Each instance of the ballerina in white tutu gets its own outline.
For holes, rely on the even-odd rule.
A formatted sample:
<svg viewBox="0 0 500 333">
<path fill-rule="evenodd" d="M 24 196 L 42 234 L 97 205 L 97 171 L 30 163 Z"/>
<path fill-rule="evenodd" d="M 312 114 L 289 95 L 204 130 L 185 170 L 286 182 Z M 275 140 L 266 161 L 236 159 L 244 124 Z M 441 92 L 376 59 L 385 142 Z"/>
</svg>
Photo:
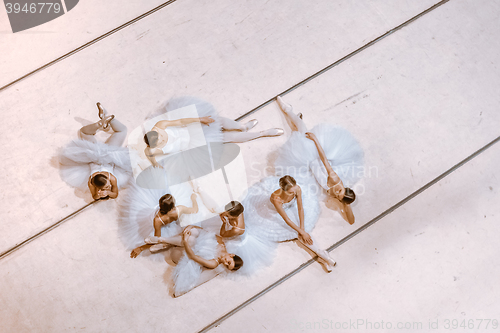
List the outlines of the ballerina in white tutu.
<svg viewBox="0 0 500 333">
<path fill-rule="evenodd" d="M 317 196 L 311 193 L 308 186 L 299 186 L 293 177 L 287 175 L 281 178 L 273 176 L 265 178 L 260 182 L 250 187 L 247 196 L 243 201 L 243 204 L 249 212 L 247 220 L 249 225 L 257 228 L 259 235 L 273 241 L 278 242 L 296 239 L 314 254 L 318 256 L 318 260 L 329 273 L 336 264 L 330 257 L 327 252 L 320 248 L 317 242 L 310 234 L 316 223 L 319 217 L 320 209 Z"/>
<path fill-rule="evenodd" d="M 98 102 L 97 105 L 99 112 L 100 121 L 82 127 L 79 132 L 80 140 L 74 140 L 70 144 L 63 148 L 59 156 L 61 177 L 70 185 L 81 189 L 89 188 L 94 200 L 114 198 L 118 197 L 118 190 L 126 186 L 130 180 L 132 175 L 128 151 L 126 148 L 121 147 L 125 139 L 127 132 L 127 127 L 117 120 L 114 115 L 108 115 Z M 95 134 L 100 130 L 107 130 L 110 126 L 113 131 L 111 135 L 104 143 L 96 141 Z"/>
<path fill-rule="evenodd" d="M 144 141 L 147 146 L 144 150 L 146 156 L 154 167 L 163 167 L 156 159 L 163 156 L 192 148 L 189 131 L 186 127 L 191 124 L 197 123 L 201 124 L 206 142 L 237 143 L 241 143 L 263 137 L 273 137 L 282 135 L 284 133 L 283 129 L 278 128 L 274 128 L 258 132 L 249 132 L 249 130 L 256 126 L 258 122 L 256 119 L 249 121 L 245 125 L 225 117 L 220 117 L 214 107 L 210 104 L 200 99 L 189 97 L 183 97 L 170 100 L 162 110 L 163 112 L 167 112 L 179 109 L 186 106 L 195 105 L 198 117 L 158 121 L 144 136 Z"/>
<path fill-rule="evenodd" d="M 276 247 L 276 243 L 260 235 L 258 228 L 245 222 L 245 214 L 249 214 L 245 210 L 242 204 L 236 201 L 232 201 L 225 206 L 223 213 L 218 214 L 222 224 L 218 232 L 229 252 L 236 254 L 244 260 L 245 266 L 239 270 L 238 274 L 247 276 L 253 274 L 259 269 L 263 267 L 268 266 L 272 263 L 274 256 Z M 202 191 L 200 196 L 205 196 Z M 206 228 L 202 221 L 202 227 Z M 209 226 L 206 230 L 210 230 Z"/>
<path fill-rule="evenodd" d="M 152 227 L 154 230 L 154 236 L 158 237 L 162 236 L 162 227 L 167 227 L 168 231 L 164 236 L 171 235 L 179 232 L 182 228 L 176 223 L 183 214 L 196 214 L 199 210 L 197 200 L 197 195 L 194 193 L 191 194 L 192 207 L 188 207 L 181 205 L 176 205 L 174 197 L 170 194 L 167 193 L 159 199 L 159 207 L 152 220 Z M 152 253 L 157 252 L 163 248 L 154 247 L 150 244 L 144 244 L 133 249 L 130 255 L 131 258 L 135 258 L 143 251 L 149 249 Z M 136 221 L 136 223 L 132 222 L 132 230 L 134 230 L 133 226 L 148 223 L 151 225 L 151 214 L 146 212 L 142 212 L 143 218 Z M 151 192 L 151 190 L 147 190 L 135 187 L 136 191 Z M 124 219 L 128 219 L 129 227 L 130 229 L 130 219 L 134 220 L 134 216 L 128 216 Z M 131 230 L 122 229 L 122 234 L 128 234 Z M 150 228 L 145 227 L 147 234 L 152 233 L 148 230 Z M 127 213 L 131 213 L 129 209 Z M 147 211 L 149 207 L 146 206 Z"/>
<path fill-rule="evenodd" d="M 222 273 L 236 271 L 242 267 L 244 262 L 238 255 L 228 252 L 221 237 L 215 235 L 195 226 L 188 226 L 178 235 L 169 238 L 161 237 L 150 237 L 145 240 L 156 247 L 170 250 L 170 258 L 176 265 L 173 273 L 174 289 L 174 298 L 182 295 Z"/>
<path fill-rule="evenodd" d="M 348 223 L 353 224 L 355 220 L 350 204 L 356 199 L 354 191 L 345 185 L 352 186 L 359 180 L 359 171 L 363 165 L 363 151 L 359 144 L 348 131 L 338 126 L 327 124 L 321 124 L 308 131 L 300 115 L 294 114 L 291 106 L 278 97 L 277 101 L 287 120 L 293 132 L 289 139 L 278 151 L 278 156 L 275 163 L 275 169 L 278 174 L 292 174 L 297 178 L 305 181 L 314 178 L 326 191 L 330 205 L 341 214 Z"/>
</svg>

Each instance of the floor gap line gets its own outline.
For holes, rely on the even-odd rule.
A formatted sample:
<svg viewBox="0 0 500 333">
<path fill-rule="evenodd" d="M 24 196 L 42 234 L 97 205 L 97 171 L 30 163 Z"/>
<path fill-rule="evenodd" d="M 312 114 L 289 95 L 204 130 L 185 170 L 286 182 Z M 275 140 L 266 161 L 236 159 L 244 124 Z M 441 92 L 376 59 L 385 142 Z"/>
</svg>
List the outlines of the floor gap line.
<svg viewBox="0 0 500 333">
<path fill-rule="evenodd" d="M 420 13 L 371 41 L 364 45 L 338 60 L 315 73 L 289 88 L 261 104 L 253 109 L 242 115 L 237 118 L 236 121 L 241 120 L 250 115 L 254 113 L 260 109 L 271 103 L 279 96 L 283 96 L 314 79 L 345 61 L 351 58 L 357 54 L 372 46 L 381 40 L 396 32 L 423 16 L 446 3 L 451 0 L 443 0 L 432 6 Z"/>
<path fill-rule="evenodd" d="M 476 151 L 435 178 L 380 214 L 326 249 L 330 252 L 354 237 L 397 209 L 429 188 L 441 180 L 491 147 L 500 141 L 500 136 Z M 314 257 L 270 285 L 214 321 L 197 332 L 200 333 L 204 333 L 219 325 L 224 321 L 250 304 L 259 298 L 308 267 L 315 261 L 317 257 Z"/>
<path fill-rule="evenodd" d="M 178 0 L 170 0 L 127 22 L 88 42 L 73 50 L 53 60 L 46 64 L 39 67 L 32 71 L 9 83 L 1 87 L 0 88 L 0 92 L 17 83 L 47 68 L 75 54 L 92 45 L 117 32 L 127 27 L 152 14 L 173 3 Z"/>
</svg>

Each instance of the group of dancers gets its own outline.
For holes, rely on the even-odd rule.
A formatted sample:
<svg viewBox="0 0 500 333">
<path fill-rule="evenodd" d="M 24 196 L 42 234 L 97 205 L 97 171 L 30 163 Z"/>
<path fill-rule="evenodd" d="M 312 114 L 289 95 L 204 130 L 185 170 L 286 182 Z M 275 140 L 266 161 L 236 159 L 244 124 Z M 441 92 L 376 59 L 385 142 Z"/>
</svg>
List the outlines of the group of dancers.
<svg viewBox="0 0 500 333">
<path fill-rule="evenodd" d="M 100 121 L 80 128 L 79 138 L 63 148 L 60 154 L 61 176 L 70 185 L 83 189 L 88 188 L 95 200 L 118 199 L 120 210 L 119 225 L 120 237 L 131 252 L 130 257 L 147 256 L 160 259 L 175 266 L 172 276 L 175 298 L 220 274 L 231 276 L 249 275 L 272 263 L 276 247 L 279 242 L 297 239 L 324 268 L 328 273 L 337 264 L 310 234 L 320 215 L 319 199 L 324 196 L 328 201 L 327 206 L 337 210 L 348 223 L 354 224 L 354 216 L 350 204 L 357 198 L 351 187 L 359 180 L 360 173 L 356 172 L 363 164 L 363 152 L 359 144 L 348 131 L 338 126 L 324 123 L 307 130 L 300 113 L 295 115 L 291 106 L 278 97 L 277 102 L 292 132 L 285 144 L 279 148 L 274 167 L 275 175 L 266 177 L 248 188 L 241 200 L 231 200 L 221 207 L 214 201 L 211 194 L 212 188 L 201 187 L 195 177 L 181 184 L 151 188 L 141 186 L 134 181 L 128 148 L 122 147 L 127 135 L 127 128 L 97 102 Z M 144 154 L 151 164 L 150 170 L 163 169 L 165 176 L 170 172 L 168 165 L 162 162 L 162 158 L 190 149 L 189 126 L 196 124 L 201 127 L 207 143 L 241 143 L 259 138 L 284 135 L 283 129 L 275 128 L 259 132 L 249 131 L 259 123 L 255 119 L 243 124 L 221 117 L 209 103 L 193 98 L 179 98 L 167 103 L 163 112 L 169 112 L 190 105 L 195 105 L 198 117 L 157 121 L 144 135 Z M 113 132 L 104 144 L 96 140 L 95 135 L 100 130 Z M 128 187 L 124 194 L 119 196 L 121 189 Z M 192 158 L 188 163 L 197 164 Z M 194 166 L 186 165 L 187 170 Z"/>
</svg>

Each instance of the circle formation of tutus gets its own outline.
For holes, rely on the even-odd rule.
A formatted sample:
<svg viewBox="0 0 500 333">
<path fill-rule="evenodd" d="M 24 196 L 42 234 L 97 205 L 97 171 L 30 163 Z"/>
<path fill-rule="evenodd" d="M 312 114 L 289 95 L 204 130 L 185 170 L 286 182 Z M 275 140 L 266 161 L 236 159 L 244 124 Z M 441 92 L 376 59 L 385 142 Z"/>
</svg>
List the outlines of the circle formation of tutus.
<svg viewBox="0 0 500 333">
<path fill-rule="evenodd" d="M 270 199 L 271 194 L 279 187 L 279 181 L 280 177 L 271 176 L 263 179 L 249 188 L 248 193 L 242 203 L 248 216 L 245 221 L 247 225 L 255 230 L 254 233 L 260 237 L 276 242 L 291 240 L 297 238 L 297 232 L 290 227 L 276 210 Z M 318 201 L 317 196 L 310 192 L 310 186 L 305 183 L 300 183 L 297 179 L 297 184 L 301 187 L 302 193 L 302 201 L 304 213 L 304 227 L 306 232 L 311 232 L 318 220 L 320 213 L 320 207 Z M 299 217 L 297 204 L 297 200 L 293 199 L 291 202 L 283 205 L 284 210 L 290 219 L 299 226 Z"/>
<path fill-rule="evenodd" d="M 362 148 L 354 137 L 345 129 L 339 126 L 324 123 L 316 126 L 309 132 L 314 133 L 323 149 L 328 160 L 333 169 L 347 187 L 353 186 L 361 177 L 363 173 L 364 154 Z M 312 140 L 306 138 L 305 134 L 295 131 L 283 146 L 278 149 L 278 156 L 275 162 L 275 168 L 277 175 L 284 175 L 288 174 L 303 182 L 309 182 L 312 176 L 323 188 L 327 189 L 327 175 L 325 167 L 319 158 L 316 146 Z"/>
<path fill-rule="evenodd" d="M 132 177 L 132 172 L 127 148 L 111 145 L 100 142 L 92 142 L 80 139 L 71 141 L 66 147 L 63 147 L 59 153 L 60 173 L 62 179 L 71 186 L 84 190 L 88 189 L 88 181 L 91 174 L 90 164 L 109 165 L 113 166 L 113 174 L 117 180 L 118 188 L 123 188 L 128 185 Z"/>
</svg>

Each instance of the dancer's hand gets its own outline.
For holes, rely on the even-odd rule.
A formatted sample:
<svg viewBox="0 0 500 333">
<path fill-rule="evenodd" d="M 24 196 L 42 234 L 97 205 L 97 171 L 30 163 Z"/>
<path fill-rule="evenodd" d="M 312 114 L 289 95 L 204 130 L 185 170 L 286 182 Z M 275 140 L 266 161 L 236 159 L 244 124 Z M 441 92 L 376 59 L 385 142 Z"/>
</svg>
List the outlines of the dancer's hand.
<svg viewBox="0 0 500 333">
<path fill-rule="evenodd" d="M 135 258 L 142 252 L 142 248 L 140 247 L 138 247 L 133 250 L 132 251 L 130 255 L 131 258 Z"/>
<path fill-rule="evenodd" d="M 209 125 L 209 124 L 214 122 L 215 120 L 210 117 L 211 116 L 208 116 L 204 117 L 200 117 L 200 123 L 207 125 Z"/>
<path fill-rule="evenodd" d="M 316 138 L 314 134 L 315 133 L 307 132 L 305 134 L 306 138 L 307 138 L 314 141 Z"/>
<path fill-rule="evenodd" d="M 313 243 L 311 236 L 307 233 L 307 232 L 303 231 L 299 233 L 298 237 L 300 241 L 308 245 L 312 245 Z"/>
</svg>

